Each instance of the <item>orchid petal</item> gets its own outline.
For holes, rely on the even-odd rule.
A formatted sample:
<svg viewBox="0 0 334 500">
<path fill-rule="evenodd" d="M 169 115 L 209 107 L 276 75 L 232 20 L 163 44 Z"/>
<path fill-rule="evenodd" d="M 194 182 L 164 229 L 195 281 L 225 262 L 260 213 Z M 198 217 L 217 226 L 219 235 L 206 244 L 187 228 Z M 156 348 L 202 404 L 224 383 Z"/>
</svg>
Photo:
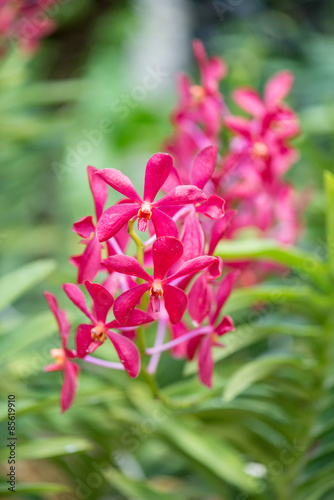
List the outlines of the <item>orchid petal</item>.
<svg viewBox="0 0 334 500">
<path fill-rule="evenodd" d="M 165 307 L 169 316 L 170 321 L 174 325 L 180 322 L 185 311 L 187 307 L 187 297 L 185 293 L 180 289 L 170 285 L 164 284 L 163 288 L 164 292 L 163 294 Z"/>
<path fill-rule="evenodd" d="M 130 315 L 127 324 L 126 323 L 126 328 L 128 327 L 137 326 L 149 323 L 155 321 L 153 317 L 149 314 L 144 311 L 138 309 L 134 309 Z M 120 329 L 124 328 L 119 324 L 117 320 L 114 320 L 109 323 L 106 324 L 106 327 L 112 329 Z"/>
<path fill-rule="evenodd" d="M 194 357 L 200 345 L 203 338 L 203 335 L 200 334 L 190 339 L 187 344 L 187 358 L 191 361 Z"/>
<path fill-rule="evenodd" d="M 138 205 L 130 203 L 132 204 L 121 204 L 115 205 L 106 210 L 101 216 L 98 222 L 96 229 L 96 233 L 100 242 L 105 241 L 112 237 L 133 217 L 138 214 Z"/>
<path fill-rule="evenodd" d="M 251 131 L 250 122 L 244 118 L 232 116 L 230 115 L 231 116 L 226 116 L 224 119 L 224 123 L 227 128 L 231 130 L 231 131 L 241 135 L 248 139 L 252 138 L 251 137 Z"/>
<path fill-rule="evenodd" d="M 183 253 L 183 246 L 181 242 L 176 238 L 167 236 L 156 239 L 152 246 L 152 256 L 154 267 L 154 279 L 163 279 L 168 270 L 180 259 Z"/>
<path fill-rule="evenodd" d="M 84 358 L 87 354 L 89 352 L 88 349 L 90 345 L 93 341 L 92 337 L 91 332 L 93 325 L 83 324 L 79 324 L 76 331 L 76 346 L 77 356 L 80 358 Z"/>
<path fill-rule="evenodd" d="M 83 238 L 87 238 L 93 233 L 95 233 L 95 226 L 93 222 L 92 216 L 88 216 L 82 218 L 73 224 L 72 229 L 74 232 Z"/>
<path fill-rule="evenodd" d="M 227 210 L 223 218 L 216 220 L 212 228 L 211 233 L 211 237 L 209 245 L 209 249 L 208 253 L 212 255 L 218 243 L 224 234 L 233 217 L 238 213 L 234 210 Z"/>
<path fill-rule="evenodd" d="M 71 405 L 74 399 L 77 388 L 77 378 L 80 370 L 78 366 L 67 359 L 65 362 L 65 366 L 63 374 L 63 383 L 61 391 L 61 409 L 64 413 Z"/>
<path fill-rule="evenodd" d="M 96 319 L 101 322 L 105 323 L 107 315 L 109 311 L 113 305 L 114 301 L 113 297 L 105 287 L 99 284 L 91 283 L 90 281 L 86 280 L 84 284 L 88 292 L 92 298 L 94 305 L 94 311 Z"/>
<path fill-rule="evenodd" d="M 199 272 L 210 266 L 212 264 L 217 260 L 217 257 L 208 256 L 200 256 L 196 258 L 190 260 L 184 263 L 175 273 L 164 280 L 165 283 L 169 283 L 175 279 L 178 278 Z"/>
<path fill-rule="evenodd" d="M 121 294 L 115 301 L 113 312 L 115 317 L 119 324 L 125 326 L 129 320 L 131 314 L 133 310 L 140 300 L 143 294 L 150 289 L 150 284 L 145 283 L 134 287 Z"/>
<path fill-rule="evenodd" d="M 43 371 L 46 372 L 62 371 L 63 369 L 60 365 L 56 363 L 52 363 L 44 367 Z"/>
<path fill-rule="evenodd" d="M 265 88 L 264 97 L 265 102 L 266 106 L 271 108 L 274 107 L 284 99 L 288 95 L 292 88 L 294 79 L 293 75 L 290 71 L 286 70 L 278 73 L 271 78 L 267 83 Z"/>
<path fill-rule="evenodd" d="M 195 203 L 205 201 L 207 197 L 202 190 L 195 186 L 189 185 L 182 185 L 175 188 L 162 198 L 156 202 L 154 202 L 154 207 L 163 207 L 183 205 Z"/>
<path fill-rule="evenodd" d="M 157 238 L 165 236 L 172 236 L 176 238 L 179 236 L 178 229 L 176 224 L 170 216 L 160 210 L 156 208 L 152 208 L 152 222 L 154 226 Z"/>
<path fill-rule="evenodd" d="M 245 88 L 236 89 L 233 93 L 233 97 L 234 101 L 238 104 L 238 106 L 250 114 L 257 117 L 262 117 L 265 112 L 265 108 L 260 96 L 253 88 Z"/>
<path fill-rule="evenodd" d="M 197 214 L 191 213 L 186 216 L 181 237 L 181 240 L 184 247 L 183 259 L 187 261 L 203 254 L 204 250 L 205 239 L 205 235 L 196 215 Z"/>
<path fill-rule="evenodd" d="M 108 330 L 107 334 L 109 338 L 113 344 L 121 362 L 131 378 L 136 378 L 140 371 L 140 355 L 138 349 L 134 343 L 126 337 L 114 332 Z"/>
<path fill-rule="evenodd" d="M 131 200 L 140 204 L 142 203 L 142 199 L 139 196 L 135 188 L 129 178 L 120 171 L 112 168 L 104 169 L 100 170 L 95 174 L 98 176 L 111 187 Z"/>
<path fill-rule="evenodd" d="M 44 292 L 44 295 L 53 314 L 58 324 L 63 347 L 67 347 L 67 341 L 71 326 L 68 320 L 67 315 L 65 311 L 59 309 L 57 300 L 55 296 L 49 292 Z"/>
<path fill-rule="evenodd" d="M 171 327 L 173 339 L 174 340 L 181 337 L 189 331 L 183 322 L 179 322 Z M 173 347 L 172 350 L 173 357 L 178 358 L 183 358 L 186 356 L 187 350 L 187 341 L 180 343 Z"/>
<path fill-rule="evenodd" d="M 216 279 L 220 277 L 222 272 L 223 266 L 223 262 L 221 258 L 219 257 L 218 257 L 216 262 L 209 266 L 208 271 L 208 279 Z"/>
<path fill-rule="evenodd" d="M 173 158 L 169 154 L 161 153 L 157 153 L 150 158 L 148 162 L 146 167 L 144 189 L 144 194 L 143 199 L 149 202 L 153 202 L 157 194 L 167 179 L 171 171 L 173 164 Z"/>
<path fill-rule="evenodd" d="M 221 219 L 224 215 L 224 209 L 225 201 L 217 195 L 212 195 L 200 205 L 196 207 L 196 211 L 203 214 L 212 219 Z"/>
<path fill-rule="evenodd" d="M 104 206 L 108 196 L 108 190 L 106 185 L 100 177 L 95 174 L 99 171 L 94 167 L 88 165 L 87 169 L 90 188 L 93 195 L 94 202 L 95 206 L 96 218 L 98 220 L 102 214 Z"/>
<path fill-rule="evenodd" d="M 199 151 L 199 152 L 195 157 L 192 164 L 190 174 L 191 183 L 202 190 L 210 178 L 213 172 L 216 165 L 218 152 L 218 147 L 214 146 L 209 146 Z"/>
<path fill-rule="evenodd" d="M 210 306 L 208 299 L 207 281 L 205 276 L 201 274 L 194 282 L 189 292 L 188 297 L 188 311 L 193 321 L 194 321 L 199 325 L 201 324 L 209 312 Z"/>
<path fill-rule="evenodd" d="M 93 280 L 98 272 L 100 267 L 101 253 L 101 244 L 95 235 L 89 242 L 86 247 L 79 261 L 77 282 L 80 284 L 87 280 Z"/>
<path fill-rule="evenodd" d="M 131 276 L 135 276 L 151 283 L 152 279 L 146 272 L 135 258 L 130 256 L 119 255 L 115 255 L 102 260 L 101 264 L 106 267 L 110 271 L 114 271 Z"/>
<path fill-rule="evenodd" d="M 199 351 L 198 359 L 199 369 L 199 377 L 201 382 L 208 387 L 212 389 L 212 382 L 213 366 L 214 366 L 212 354 L 212 344 L 211 335 L 207 335 L 203 340 L 200 346 Z"/>
<path fill-rule="evenodd" d="M 79 309 L 94 323 L 95 323 L 95 319 L 90 312 L 87 307 L 84 295 L 82 291 L 81 291 L 79 287 L 71 283 L 65 283 L 62 287 L 68 297 L 74 304 Z"/>
<path fill-rule="evenodd" d="M 226 333 L 235 329 L 233 321 L 231 317 L 227 315 L 225 316 L 224 316 L 222 320 L 215 328 L 215 332 L 220 336 L 225 334 Z"/>
<path fill-rule="evenodd" d="M 236 280 L 239 275 L 239 271 L 232 271 L 226 274 L 220 283 L 217 292 L 216 302 L 217 306 L 215 313 L 213 314 L 212 321 L 214 324 L 222 308 L 230 294 L 232 290 Z"/>
</svg>

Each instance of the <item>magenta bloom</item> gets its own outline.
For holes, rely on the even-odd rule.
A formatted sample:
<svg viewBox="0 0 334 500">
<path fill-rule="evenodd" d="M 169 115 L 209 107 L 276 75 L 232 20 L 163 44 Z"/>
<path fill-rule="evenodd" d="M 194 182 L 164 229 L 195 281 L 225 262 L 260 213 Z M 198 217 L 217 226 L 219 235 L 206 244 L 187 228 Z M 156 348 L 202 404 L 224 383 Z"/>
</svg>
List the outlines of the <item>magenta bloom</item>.
<svg viewBox="0 0 334 500">
<path fill-rule="evenodd" d="M 171 207 L 178 207 L 206 200 L 206 196 L 201 189 L 191 185 L 176 187 L 170 192 L 158 201 L 153 200 L 171 172 L 173 159 L 169 154 L 157 153 L 151 157 L 147 164 L 145 176 L 144 195 L 142 199 L 138 194 L 129 178 L 119 171 L 114 169 L 102 169 L 96 174 L 109 185 L 127 198 L 124 202 L 114 205 L 105 211 L 98 222 L 97 229 L 97 235 L 100 241 L 104 241 L 115 235 L 131 218 L 138 217 L 138 227 L 139 231 L 145 231 L 149 220 L 152 220 L 157 236 L 178 236 L 178 230 L 174 221 L 162 210 Z"/>
<path fill-rule="evenodd" d="M 80 284 L 87 280 L 93 280 L 99 270 L 101 258 L 101 244 L 97 238 L 95 225 L 91 216 L 87 216 L 82 218 L 73 224 L 73 231 L 83 238 L 84 238 L 83 243 L 87 246 L 81 256 L 72 257 L 72 263 L 78 266 L 78 275 L 77 282 Z M 87 169 L 90 188 L 93 195 L 96 217 L 96 221 L 98 221 L 101 215 L 108 195 L 107 188 L 104 182 L 98 177 L 95 174 L 98 170 L 90 165 Z"/>
<path fill-rule="evenodd" d="M 121 361 L 131 378 L 135 378 L 138 374 L 140 370 L 140 358 L 138 350 L 134 343 L 126 337 L 125 337 L 109 329 L 121 326 L 116 321 L 106 322 L 107 314 L 113 305 L 114 300 L 110 293 L 101 285 L 85 281 L 85 286 L 93 301 L 93 312 L 91 313 L 87 307 L 84 295 L 80 289 L 76 285 L 68 283 L 63 285 L 63 289 L 69 298 L 90 320 L 90 324 L 80 324 L 77 329 L 76 336 L 76 341 L 77 353 L 80 358 L 84 358 L 88 353 L 92 353 L 104 342 L 107 336 L 111 340 Z M 141 311 L 135 311 L 131 318 L 131 327 L 134 323 L 138 325 L 154 320 L 149 315 Z"/>
<path fill-rule="evenodd" d="M 128 256 L 123 256 L 119 255 L 110 257 L 102 261 L 102 262 L 108 269 L 131 276 L 135 276 L 147 282 L 136 286 L 123 293 L 116 299 L 114 307 L 114 313 L 115 317 L 120 324 L 127 324 L 131 313 L 140 300 L 143 294 L 148 290 L 150 295 L 150 301 L 153 312 L 159 312 L 160 308 L 160 298 L 163 297 L 166 309 L 172 324 L 178 323 L 181 319 L 187 307 L 187 296 L 182 290 L 170 284 L 173 280 L 199 272 L 211 265 L 217 261 L 217 257 L 207 256 L 201 256 L 190 260 L 183 264 L 177 271 L 165 278 L 168 271 L 183 255 L 183 245 L 179 240 L 173 237 L 161 237 L 154 242 L 152 248 L 152 255 L 154 268 L 154 272 L 153 276 L 148 275 L 135 258 Z"/>
<path fill-rule="evenodd" d="M 67 348 L 70 330 L 70 326 L 65 311 L 60 310 L 56 298 L 50 292 L 44 292 L 45 297 L 52 312 L 55 317 L 58 324 L 62 347 L 58 349 L 51 349 L 51 356 L 55 359 L 55 363 L 49 365 L 44 368 L 44 371 L 48 372 L 53 371 L 63 371 L 63 383 L 61 391 L 61 400 L 60 398 L 62 412 L 66 411 L 72 404 L 77 388 L 77 380 L 80 368 L 71 360 L 76 357 L 76 352 Z"/>
<path fill-rule="evenodd" d="M 245 164 L 249 163 L 248 168 L 253 164 L 266 182 L 271 182 L 274 177 L 283 175 L 297 158 L 296 150 L 285 143 L 288 139 L 297 135 L 300 131 L 296 114 L 282 101 L 290 91 L 293 84 L 293 75 L 288 71 L 282 71 L 270 79 L 266 85 L 263 100 L 253 88 L 243 88 L 236 90 L 233 94 L 234 99 L 241 108 L 253 116 L 253 120 L 249 120 L 239 117 L 229 116 L 225 118 L 225 125 L 239 136 L 238 141 L 234 141 L 232 155 L 228 160 L 235 164 L 240 162 Z"/>
</svg>

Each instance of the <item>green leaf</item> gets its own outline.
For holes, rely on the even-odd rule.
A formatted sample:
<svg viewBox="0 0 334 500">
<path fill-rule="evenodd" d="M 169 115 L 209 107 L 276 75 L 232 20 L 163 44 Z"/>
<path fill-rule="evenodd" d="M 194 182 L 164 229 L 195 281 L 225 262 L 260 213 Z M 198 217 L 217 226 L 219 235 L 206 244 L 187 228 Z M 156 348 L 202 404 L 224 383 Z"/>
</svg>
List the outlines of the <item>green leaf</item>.
<svg viewBox="0 0 334 500">
<path fill-rule="evenodd" d="M 201 433 L 196 420 L 191 418 L 174 417 L 170 409 L 150 399 L 145 391 L 138 384 L 135 389 L 130 388 L 129 394 L 134 404 L 140 408 L 146 416 L 150 418 L 156 427 L 158 433 L 164 437 L 177 449 L 182 453 L 205 468 L 221 480 L 227 483 L 238 487 L 248 492 L 254 491 L 259 485 L 258 481 L 250 476 L 245 471 L 245 462 L 241 456 L 235 449 L 222 439 L 218 440 L 208 433 Z"/>
<path fill-rule="evenodd" d="M 263 324 L 254 322 L 246 325 L 239 325 L 235 331 L 225 334 L 223 340 L 224 348 L 220 349 L 213 349 L 213 354 L 214 362 L 216 363 L 263 339 L 264 338 L 274 334 L 302 337 L 317 338 L 322 334 L 322 329 L 317 325 L 300 325 L 289 323 L 263 323 Z M 196 360 L 186 363 L 184 370 L 184 375 L 187 376 L 198 372 L 198 364 Z"/>
<path fill-rule="evenodd" d="M 84 407 L 95 405 L 102 402 L 105 403 L 110 401 L 117 402 L 124 400 L 124 393 L 118 389 L 113 387 L 104 387 L 100 386 L 99 389 L 92 389 L 85 391 L 79 390 L 75 400 L 75 407 L 79 407 L 81 405 Z M 17 404 L 15 410 L 17 416 L 35 414 L 40 414 L 51 409 L 58 408 L 60 413 L 59 393 L 54 396 L 47 399 L 35 399 L 34 401 L 28 400 L 20 400 Z M 7 404 L 4 404 L 0 411 L 0 423 L 6 420 L 8 415 Z"/>
<path fill-rule="evenodd" d="M 21 268 L 6 275 L 0 278 L 0 310 L 11 304 L 28 290 L 46 278 L 55 268 L 55 263 L 51 260 L 44 260 L 30 263 Z"/>
<path fill-rule="evenodd" d="M 18 459 L 23 460 L 42 459 L 61 456 L 90 450 L 93 449 L 93 444 L 89 441 L 87 439 L 75 436 L 63 436 L 51 438 L 29 441 L 22 443 L 18 442 Z M 5 462 L 8 458 L 8 448 L 0 450 L 0 462 Z"/>
<path fill-rule="evenodd" d="M 224 314 L 233 314 L 236 312 L 250 307 L 258 302 L 266 302 L 266 304 L 276 306 L 283 306 L 286 304 L 295 304 L 305 306 L 318 312 L 321 310 L 324 312 L 330 307 L 330 302 L 331 298 L 317 292 L 309 286 L 302 285 L 298 278 L 290 286 L 281 286 L 277 284 L 272 285 L 270 284 L 248 287 L 239 288 L 233 291 L 224 308 Z M 264 314 L 259 313 L 260 317 Z"/>
<path fill-rule="evenodd" d="M 138 481 L 125 476 L 115 469 L 111 468 L 103 474 L 110 484 L 127 498 L 132 498 L 136 500 L 180 500 L 185 497 L 182 497 L 173 493 L 166 493 L 150 486 L 147 481 Z"/>
<path fill-rule="evenodd" d="M 280 353 L 276 354 L 267 354 L 256 359 L 243 366 L 232 376 L 227 385 L 224 392 L 224 400 L 227 402 L 231 401 L 253 384 L 271 374 L 283 366 L 288 365 L 301 366 L 301 361 L 299 357 L 289 353 Z"/>
<path fill-rule="evenodd" d="M 256 239 L 252 240 L 241 240 L 235 241 L 229 240 L 225 240 L 219 243 L 214 255 L 220 256 L 223 260 L 266 260 L 271 261 L 285 265 L 294 269 L 302 275 L 307 275 L 312 281 L 325 290 L 330 290 L 330 285 L 327 278 L 327 268 L 326 264 L 313 254 L 296 248 L 286 247 L 280 246 L 275 240 L 265 240 Z"/>
<path fill-rule="evenodd" d="M 15 494 L 26 494 L 33 495 L 31 494 L 52 493 L 63 493 L 72 491 L 69 486 L 56 483 L 50 483 L 47 482 L 43 483 L 16 483 L 15 490 Z M 0 498 L 7 498 L 8 500 L 10 492 L 8 490 L 9 484 L 5 483 L 6 484 L 0 484 Z"/>
<path fill-rule="evenodd" d="M 327 230 L 327 242 L 329 263 L 332 274 L 334 275 L 334 177 L 332 173 L 328 171 L 325 171 L 325 186 L 327 202 L 326 222 Z"/>
<path fill-rule="evenodd" d="M 16 326 L 9 332 L 5 331 L 1 339 L 0 360 L 4 362 L 6 361 L 10 361 L 10 358 L 16 356 L 19 352 L 26 351 L 30 346 L 53 333 L 57 328 L 56 323 L 50 311 L 45 312 L 32 317 L 20 318 L 18 326 Z"/>
</svg>

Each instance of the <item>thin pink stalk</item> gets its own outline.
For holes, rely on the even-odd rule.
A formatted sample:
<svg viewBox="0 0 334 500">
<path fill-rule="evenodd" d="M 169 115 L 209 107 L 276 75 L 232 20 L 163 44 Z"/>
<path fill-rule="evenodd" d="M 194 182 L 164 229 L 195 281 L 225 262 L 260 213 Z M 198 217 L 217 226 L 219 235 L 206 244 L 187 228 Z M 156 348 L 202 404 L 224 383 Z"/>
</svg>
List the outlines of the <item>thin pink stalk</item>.
<svg viewBox="0 0 334 500">
<path fill-rule="evenodd" d="M 122 364 L 123 363 L 111 362 L 97 358 L 88 355 L 83 358 L 84 361 L 100 366 L 111 369 L 122 370 L 126 369 L 125 368 Z"/>
<path fill-rule="evenodd" d="M 176 346 L 197 336 L 212 333 L 212 326 L 205 326 L 207 327 L 202 327 L 189 332 L 184 335 L 164 344 L 160 346 L 146 349 L 146 354 L 151 355 L 165 351 L 170 349 Z"/>
<path fill-rule="evenodd" d="M 121 249 L 115 237 L 111 237 L 109 241 L 110 243 L 113 247 L 116 253 L 116 254 L 120 255 L 124 255 L 124 254 Z"/>
<path fill-rule="evenodd" d="M 165 311 L 163 304 L 161 304 L 161 308 L 160 315 L 158 323 L 157 334 L 155 339 L 154 348 L 158 348 L 162 346 L 165 338 L 167 323 L 168 317 Z M 153 374 L 156 372 L 157 367 L 160 360 L 161 352 L 156 352 L 158 353 L 153 354 L 149 362 L 147 369 L 148 373 Z"/>
</svg>

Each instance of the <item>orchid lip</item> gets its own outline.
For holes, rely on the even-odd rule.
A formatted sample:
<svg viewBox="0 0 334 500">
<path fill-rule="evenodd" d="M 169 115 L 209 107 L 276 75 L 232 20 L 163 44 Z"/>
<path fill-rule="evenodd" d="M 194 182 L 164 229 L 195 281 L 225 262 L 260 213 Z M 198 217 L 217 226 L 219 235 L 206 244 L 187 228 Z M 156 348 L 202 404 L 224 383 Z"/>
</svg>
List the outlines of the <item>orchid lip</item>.
<svg viewBox="0 0 334 500">
<path fill-rule="evenodd" d="M 191 94 L 194 99 L 198 102 L 202 102 L 205 96 L 205 91 L 203 87 L 199 85 L 192 85 L 190 89 Z"/>
<path fill-rule="evenodd" d="M 269 152 L 268 148 L 266 144 L 260 141 L 258 141 L 253 144 L 252 152 L 255 157 L 262 159 L 266 159 L 268 156 Z"/>
<path fill-rule="evenodd" d="M 144 201 L 141 206 L 138 212 L 138 217 L 141 218 L 145 218 L 146 220 L 150 220 L 152 216 L 152 207 L 151 203 Z"/>
<path fill-rule="evenodd" d="M 63 348 L 52 348 L 50 352 L 51 356 L 55 359 L 55 363 L 61 367 L 64 365 L 65 359 L 65 352 Z"/>
<path fill-rule="evenodd" d="M 162 284 L 160 280 L 155 280 L 152 284 L 152 285 L 149 291 L 150 296 L 154 296 L 159 297 L 163 295 L 163 288 Z"/>
<path fill-rule="evenodd" d="M 103 343 L 106 337 L 106 331 L 107 329 L 104 323 L 100 322 L 98 322 L 91 330 L 91 336 L 92 340 L 96 340 L 102 343 Z"/>
</svg>

